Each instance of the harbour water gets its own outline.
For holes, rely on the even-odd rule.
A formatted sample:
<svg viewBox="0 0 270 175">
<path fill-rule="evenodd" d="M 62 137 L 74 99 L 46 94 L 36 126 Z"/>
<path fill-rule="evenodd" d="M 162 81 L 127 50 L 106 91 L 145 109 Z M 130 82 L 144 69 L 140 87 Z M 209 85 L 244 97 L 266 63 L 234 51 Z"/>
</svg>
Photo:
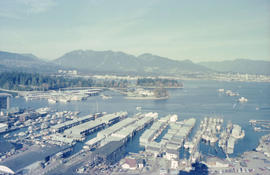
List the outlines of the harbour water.
<svg viewBox="0 0 270 175">
<path fill-rule="evenodd" d="M 222 117 L 225 125 L 229 121 L 235 124 L 239 124 L 244 129 L 246 134 L 244 138 L 238 140 L 235 146 L 235 152 L 231 156 L 236 156 L 241 154 L 246 151 L 251 150 L 257 147 L 260 136 L 264 135 L 264 132 L 255 132 L 249 124 L 249 120 L 252 119 L 269 120 L 270 116 L 270 83 L 238 82 L 201 81 L 183 81 L 184 87 L 183 89 L 169 89 L 170 98 L 165 100 L 133 100 L 125 99 L 122 95 L 115 92 L 105 91 L 104 94 L 113 97 L 109 99 L 104 99 L 99 96 L 93 96 L 84 101 L 74 101 L 65 104 L 59 103 L 53 104 L 49 104 L 47 100 L 37 100 L 27 101 L 23 98 L 12 98 L 11 102 L 11 106 L 17 106 L 21 108 L 29 108 L 34 109 L 44 107 L 49 107 L 61 111 L 65 110 L 74 111 L 81 111 L 80 115 L 83 116 L 90 113 L 101 112 L 111 113 L 121 111 L 127 111 L 130 116 L 137 112 L 136 107 L 140 106 L 142 112 L 158 112 L 160 117 L 170 114 L 177 114 L 181 120 L 193 117 L 197 119 L 197 126 L 203 117 Z M 211 155 L 217 155 L 221 157 L 225 156 L 219 151 L 221 150 L 203 143 L 201 143 L 200 148 L 203 153 Z M 239 97 L 227 96 L 223 93 L 217 91 L 221 88 L 227 90 L 231 90 L 238 93 L 248 99 L 248 103 L 239 103 L 238 100 Z M 128 144 L 128 151 L 138 152 L 140 148 L 138 143 L 139 135 L 132 140 L 132 144 Z"/>
</svg>

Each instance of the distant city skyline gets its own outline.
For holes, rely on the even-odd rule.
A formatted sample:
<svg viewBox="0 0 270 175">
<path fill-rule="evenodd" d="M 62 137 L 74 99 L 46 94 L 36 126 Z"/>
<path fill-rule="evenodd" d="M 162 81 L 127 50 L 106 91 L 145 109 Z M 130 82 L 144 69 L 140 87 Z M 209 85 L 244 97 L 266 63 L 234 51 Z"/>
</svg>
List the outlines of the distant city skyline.
<svg viewBox="0 0 270 175">
<path fill-rule="evenodd" d="M 155 0 L 144 1 L 140 0 L 135 1 L 117 0 L 113 1 L 105 0 L 76 1 L 66 0 L 16 0 L 12 1 L 4 0 L 0 2 L 0 50 L 4 51 L 20 53 L 32 53 L 40 58 L 52 60 L 57 58 L 68 52 L 79 49 L 86 50 L 94 50 L 101 51 L 105 50 L 120 51 L 137 56 L 144 53 L 149 53 L 178 60 L 190 59 L 195 62 L 206 61 L 216 61 L 231 60 L 239 58 L 244 58 L 256 60 L 265 60 L 270 61 L 270 1 L 266 0 L 210 1 L 212 0 L 196 1 L 193 0 L 189 1 L 171 0 L 167 1 Z"/>
</svg>

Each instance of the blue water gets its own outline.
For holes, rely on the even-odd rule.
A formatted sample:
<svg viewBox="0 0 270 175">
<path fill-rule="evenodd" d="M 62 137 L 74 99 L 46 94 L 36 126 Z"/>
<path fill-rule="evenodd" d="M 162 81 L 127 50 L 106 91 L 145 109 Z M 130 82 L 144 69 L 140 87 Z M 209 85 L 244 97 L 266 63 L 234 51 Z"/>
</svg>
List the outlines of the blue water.
<svg viewBox="0 0 270 175">
<path fill-rule="evenodd" d="M 123 98 L 123 96 L 117 93 L 107 91 L 105 94 L 111 95 L 113 99 L 103 100 L 100 96 L 90 97 L 85 101 L 63 104 L 59 103 L 51 105 L 45 100 L 36 100 L 26 102 L 23 98 L 11 99 L 11 106 L 18 106 L 22 108 L 38 108 L 47 106 L 60 111 L 65 110 L 80 111 L 82 116 L 90 113 L 101 112 L 105 111 L 105 112 L 110 113 L 120 111 L 128 111 L 130 116 L 131 115 L 137 112 L 136 107 L 141 105 L 142 111 L 149 112 L 158 112 L 160 117 L 170 114 L 178 114 L 180 120 L 192 117 L 198 118 L 197 123 L 206 116 L 211 117 L 223 117 L 225 123 L 230 120 L 234 123 L 241 125 L 246 133 L 245 137 L 237 142 L 233 156 L 239 155 L 246 151 L 251 150 L 257 147 L 260 136 L 264 135 L 265 133 L 254 132 L 248 121 L 251 119 L 260 119 L 265 120 L 270 119 L 270 83 L 238 82 L 203 81 L 183 81 L 184 85 L 184 89 L 169 89 L 170 98 L 166 100 L 128 100 Z M 240 97 L 229 97 L 216 92 L 220 88 L 229 89 L 240 94 Z M 128 146 L 127 150 L 136 152 L 142 149 L 138 145 L 138 141 L 139 137 L 137 135 Z M 213 148 L 204 148 L 205 144 L 200 147 L 205 154 L 213 154 Z M 247 98 L 249 102 L 242 104 L 238 103 L 237 99 L 242 96 Z M 256 107 L 263 108 L 256 111 Z"/>
</svg>

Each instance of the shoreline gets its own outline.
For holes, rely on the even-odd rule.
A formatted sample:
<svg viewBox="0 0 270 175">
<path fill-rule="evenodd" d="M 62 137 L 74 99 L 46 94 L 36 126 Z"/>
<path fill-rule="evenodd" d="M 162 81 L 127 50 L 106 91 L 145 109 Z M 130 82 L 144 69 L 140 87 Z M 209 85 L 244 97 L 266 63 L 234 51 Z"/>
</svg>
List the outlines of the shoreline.
<svg viewBox="0 0 270 175">
<path fill-rule="evenodd" d="M 139 97 L 133 96 L 135 97 L 131 96 L 126 96 L 123 98 L 133 100 L 162 100 L 169 99 L 169 97 L 159 97 L 161 98 L 157 97 Z"/>
<path fill-rule="evenodd" d="M 151 89 L 161 88 L 168 89 L 184 89 L 184 86 L 180 87 L 170 87 L 164 86 L 164 87 L 150 86 L 135 86 L 138 88 Z"/>
</svg>

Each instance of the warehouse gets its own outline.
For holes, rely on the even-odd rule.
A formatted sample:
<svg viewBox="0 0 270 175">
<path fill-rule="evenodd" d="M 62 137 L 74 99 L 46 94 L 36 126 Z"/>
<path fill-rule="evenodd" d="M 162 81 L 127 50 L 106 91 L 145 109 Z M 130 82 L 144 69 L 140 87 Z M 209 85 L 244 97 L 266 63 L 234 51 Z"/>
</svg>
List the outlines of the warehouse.
<svg viewBox="0 0 270 175">
<path fill-rule="evenodd" d="M 71 128 L 64 131 L 64 135 L 69 138 L 72 138 L 76 140 L 83 140 L 85 135 L 87 135 L 99 130 L 105 127 L 105 126 L 109 126 L 117 122 L 123 118 L 127 116 L 127 112 L 119 112 L 117 113 L 109 114 L 95 120 L 86 122 L 84 123 Z"/>
<path fill-rule="evenodd" d="M 51 127 L 52 132 L 60 132 L 64 131 L 64 130 L 80 124 L 91 120 L 93 120 L 96 118 L 92 115 L 88 115 L 83 117 L 82 117 L 67 121 L 63 123 L 58 124 Z"/>
<path fill-rule="evenodd" d="M 97 162 L 99 163 L 103 163 L 109 165 L 109 164 L 113 164 L 120 160 L 125 154 L 125 148 L 123 142 L 117 141 L 112 141 L 96 150 L 92 153 L 95 155 L 95 160 L 99 161 Z"/>
</svg>

